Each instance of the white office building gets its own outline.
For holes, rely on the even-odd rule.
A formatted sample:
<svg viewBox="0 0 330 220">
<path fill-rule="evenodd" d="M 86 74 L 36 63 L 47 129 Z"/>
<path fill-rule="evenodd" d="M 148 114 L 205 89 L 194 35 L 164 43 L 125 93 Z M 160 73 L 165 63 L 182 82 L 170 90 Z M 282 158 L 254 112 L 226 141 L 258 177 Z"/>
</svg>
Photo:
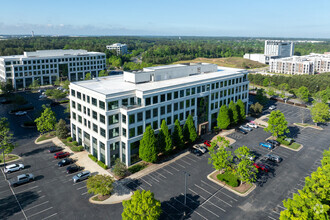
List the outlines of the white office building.
<svg viewBox="0 0 330 220">
<path fill-rule="evenodd" d="M 0 57 L 0 81 L 10 81 L 15 89 L 28 87 L 34 80 L 38 80 L 39 84 L 42 85 L 52 84 L 56 79 L 60 77 L 64 80 L 75 81 L 84 79 L 86 73 L 90 73 L 94 77 L 98 76 L 98 72 L 105 69 L 105 54 L 97 52 L 88 52 L 85 50 L 40 50 L 33 52 L 26 52 L 22 55 L 4 56 Z"/>
<path fill-rule="evenodd" d="M 192 115 L 199 135 L 205 133 L 215 127 L 219 108 L 223 105 L 228 105 L 232 99 L 235 103 L 239 99 L 248 104 L 248 87 L 247 70 L 219 67 L 213 64 L 199 63 L 197 64 L 182 64 L 152 67 L 145 68 L 140 71 L 126 72 L 122 75 L 102 77 L 87 81 L 76 82 L 70 83 L 71 119 L 71 132 L 72 138 L 84 146 L 86 150 L 109 166 L 113 165 L 118 157 L 129 166 L 139 160 L 139 143 L 147 126 L 151 125 L 156 134 L 164 119 L 171 131 L 177 118 L 183 126 L 189 114 Z"/>
<path fill-rule="evenodd" d="M 310 55 L 302 56 L 296 56 L 285 58 L 278 59 L 274 59 L 270 60 L 270 62 L 269 71 L 273 73 L 280 73 L 294 75 L 312 75 L 316 73 L 319 73 L 330 72 L 330 54 L 324 53 L 326 54 L 319 54 L 311 53 Z"/>
<path fill-rule="evenodd" d="M 126 44 L 116 43 L 115 44 L 109 45 L 106 46 L 106 49 L 111 50 L 115 50 L 117 54 L 118 55 L 122 55 L 127 54 L 127 46 Z"/>
</svg>

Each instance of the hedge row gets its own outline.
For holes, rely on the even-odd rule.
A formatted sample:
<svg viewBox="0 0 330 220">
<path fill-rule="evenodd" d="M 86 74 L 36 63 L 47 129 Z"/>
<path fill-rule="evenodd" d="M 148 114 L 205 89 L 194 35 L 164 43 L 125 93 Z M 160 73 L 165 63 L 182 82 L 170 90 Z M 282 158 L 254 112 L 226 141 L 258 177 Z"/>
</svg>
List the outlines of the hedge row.
<svg viewBox="0 0 330 220">
<path fill-rule="evenodd" d="M 279 137 L 275 140 L 286 146 L 290 146 L 290 143 L 287 141 L 283 139 L 285 138 L 281 137 Z"/>
<path fill-rule="evenodd" d="M 71 150 L 75 152 L 80 152 L 84 150 L 84 147 L 82 146 L 75 146 L 71 147 Z"/>
<path fill-rule="evenodd" d="M 239 181 L 237 177 L 232 173 L 231 172 L 227 172 L 223 174 L 218 174 L 217 177 L 220 181 L 227 182 L 225 183 L 233 187 L 237 187 L 239 185 Z"/>
<path fill-rule="evenodd" d="M 68 98 L 67 100 L 62 100 L 58 102 L 62 104 L 63 103 L 68 103 L 69 102 Z"/>
<path fill-rule="evenodd" d="M 135 165 L 134 165 L 128 168 L 128 171 L 132 174 L 140 171 L 141 170 L 142 170 L 147 167 L 148 164 L 146 163 L 140 163 Z"/>
<path fill-rule="evenodd" d="M 99 160 L 91 154 L 88 155 L 90 159 L 91 158 L 94 162 L 97 162 Z"/>
<path fill-rule="evenodd" d="M 103 168 L 106 169 L 108 169 L 108 166 L 106 165 L 101 161 L 97 161 L 97 164 Z"/>
</svg>

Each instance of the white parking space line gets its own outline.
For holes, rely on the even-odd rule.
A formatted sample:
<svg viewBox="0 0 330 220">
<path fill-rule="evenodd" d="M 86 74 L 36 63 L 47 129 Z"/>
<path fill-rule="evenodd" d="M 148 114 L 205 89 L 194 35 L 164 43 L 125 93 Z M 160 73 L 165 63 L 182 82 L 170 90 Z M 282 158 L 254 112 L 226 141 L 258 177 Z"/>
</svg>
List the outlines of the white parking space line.
<svg viewBox="0 0 330 220">
<path fill-rule="evenodd" d="M 168 165 L 168 166 L 177 171 L 180 171 L 174 167 L 170 165 Z"/>
<path fill-rule="evenodd" d="M 77 190 L 81 190 L 82 189 L 87 188 L 87 186 L 85 186 L 77 188 Z"/>
<path fill-rule="evenodd" d="M 8 189 L 4 191 L 1 191 L 0 194 L 1 194 L 5 192 L 10 192 L 10 190 Z"/>
<path fill-rule="evenodd" d="M 182 167 L 182 168 L 186 168 L 184 166 L 180 164 L 176 161 L 174 163 Z"/>
<path fill-rule="evenodd" d="M 179 212 L 181 211 L 179 210 L 175 207 L 170 204 L 170 203 L 166 203 L 164 204 L 168 205 L 173 208 Z"/>
<path fill-rule="evenodd" d="M 88 193 L 88 191 L 85 192 L 80 195 L 84 195 Z"/>
<path fill-rule="evenodd" d="M 137 185 L 134 181 L 129 182 L 132 183 L 143 190 L 146 190 L 141 186 Z M 127 188 L 129 188 L 128 186 Z"/>
<path fill-rule="evenodd" d="M 47 202 L 44 202 L 29 208 L 24 210 L 25 211 L 27 211 L 40 206 L 49 202 L 50 201 L 45 201 Z"/>
<path fill-rule="evenodd" d="M 190 208 L 189 206 L 185 205 L 181 202 L 175 198 L 174 197 L 175 200 L 183 205 L 191 210 L 195 213 L 202 217 L 202 218 L 206 219 L 208 218 L 206 218 L 198 212 Z"/>
<path fill-rule="evenodd" d="M 74 185 L 80 184 L 85 182 L 83 181 L 78 182 L 73 184 Z"/>
<path fill-rule="evenodd" d="M 166 179 L 167 177 L 158 172 L 154 173 L 157 174 L 161 176 Z"/>
<path fill-rule="evenodd" d="M 184 160 L 183 159 L 182 157 L 181 160 L 179 160 L 191 166 L 191 163 L 189 163 Z"/>
<path fill-rule="evenodd" d="M 221 217 L 219 216 L 205 207 L 204 206 L 200 206 L 203 208 L 214 215 L 218 218 Z"/>
<path fill-rule="evenodd" d="M 280 212 L 274 211 L 273 209 L 271 210 L 274 214 L 275 213 L 278 215 L 280 215 Z"/>
<path fill-rule="evenodd" d="M 194 194 L 205 200 L 206 200 L 206 198 L 200 195 L 196 192 L 190 188 L 187 189 L 191 191 L 194 193 Z"/>
<path fill-rule="evenodd" d="M 44 212 L 49 210 L 53 208 L 54 207 L 50 207 L 48 208 L 33 214 L 27 217 L 30 218 Z"/>
<path fill-rule="evenodd" d="M 278 220 L 270 216 L 267 217 L 273 220 Z"/>
<path fill-rule="evenodd" d="M 141 178 L 139 179 L 141 180 L 150 186 L 151 186 L 153 185 L 149 183 L 145 180 Z"/>
<path fill-rule="evenodd" d="M 303 184 L 298 183 L 297 185 L 301 186 L 302 187 L 306 186 Z"/>
<path fill-rule="evenodd" d="M 42 219 L 43 220 L 50 218 L 58 214 L 56 213 L 55 213 L 51 215 Z"/>
<path fill-rule="evenodd" d="M 36 188 L 40 186 L 35 186 L 18 192 L 14 192 L 17 194 L 30 190 Z"/>
<path fill-rule="evenodd" d="M 280 205 L 277 205 L 278 207 L 284 209 L 285 211 L 286 208 Z"/>
<path fill-rule="evenodd" d="M 164 168 L 161 170 L 163 170 L 168 173 L 172 175 L 175 175 L 166 169 Z"/>
<path fill-rule="evenodd" d="M 237 201 L 239 201 L 234 198 L 228 195 L 220 190 L 219 192 L 223 194 L 229 198 L 237 202 Z M 217 189 L 214 187 L 213 187 L 204 181 L 202 180 L 200 181 L 207 185 L 216 190 L 219 190 Z"/>
<path fill-rule="evenodd" d="M 183 158 L 188 159 L 193 162 L 197 162 L 195 158 L 202 159 L 197 157 L 194 158 L 190 158 L 188 155 Z"/>
<path fill-rule="evenodd" d="M 152 180 L 153 180 L 159 183 L 160 181 L 154 177 L 150 174 L 148 176 L 152 178 Z"/>
</svg>

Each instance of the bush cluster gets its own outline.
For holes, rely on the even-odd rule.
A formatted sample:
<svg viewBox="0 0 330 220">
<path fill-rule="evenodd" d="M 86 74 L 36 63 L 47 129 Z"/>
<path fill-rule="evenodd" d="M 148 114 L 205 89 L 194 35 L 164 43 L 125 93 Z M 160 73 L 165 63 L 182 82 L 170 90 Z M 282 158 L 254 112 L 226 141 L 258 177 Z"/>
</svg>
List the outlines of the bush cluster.
<svg viewBox="0 0 330 220">
<path fill-rule="evenodd" d="M 78 146 L 78 142 L 77 141 L 73 141 L 72 144 L 76 146 Z"/>
<path fill-rule="evenodd" d="M 217 179 L 224 182 L 229 185 L 233 187 L 237 187 L 239 185 L 239 181 L 238 179 L 234 174 L 230 172 L 227 172 L 223 174 L 218 174 L 217 177 Z"/>
<path fill-rule="evenodd" d="M 99 160 L 91 154 L 88 155 L 90 159 L 91 158 L 94 162 L 97 162 Z"/>
<path fill-rule="evenodd" d="M 108 169 L 108 166 L 106 165 L 101 161 L 97 161 L 97 164 L 103 168 L 106 169 Z M 96 158 L 95 157 L 95 159 L 96 159 Z"/>
<path fill-rule="evenodd" d="M 141 170 L 142 170 L 147 167 L 147 163 L 141 163 L 134 165 L 128 168 L 128 171 L 132 174 L 140 171 Z"/>
<path fill-rule="evenodd" d="M 290 146 L 290 143 L 288 141 L 284 140 L 284 137 L 279 137 L 275 140 L 286 146 Z"/>
<path fill-rule="evenodd" d="M 70 148 L 72 149 L 71 150 L 75 152 L 79 152 L 84 150 L 84 147 L 82 146 L 75 146 Z"/>
<path fill-rule="evenodd" d="M 68 137 L 66 140 L 69 142 L 72 142 L 73 138 L 72 140 L 72 137 Z"/>
</svg>

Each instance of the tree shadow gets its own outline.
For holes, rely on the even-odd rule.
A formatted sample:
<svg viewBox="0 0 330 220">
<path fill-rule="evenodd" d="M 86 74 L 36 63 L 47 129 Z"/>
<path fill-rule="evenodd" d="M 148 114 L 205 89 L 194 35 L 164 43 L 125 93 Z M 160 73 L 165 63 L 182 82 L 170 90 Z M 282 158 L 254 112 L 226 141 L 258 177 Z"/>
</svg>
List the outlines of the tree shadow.
<svg viewBox="0 0 330 220">
<path fill-rule="evenodd" d="M 13 194 L 4 198 L 0 198 L 0 219 L 7 219 L 17 213 L 21 212 L 21 208 L 19 207 L 15 198 Z M 19 201 L 22 208 L 23 209 L 28 205 L 36 201 L 39 197 L 39 196 L 36 192 L 28 191 L 16 194 L 17 200 Z"/>
<path fill-rule="evenodd" d="M 200 202 L 199 200 L 200 196 L 197 195 L 187 194 L 186 203 L 186 205 L 184 205 L 185 196 L 184 195 L 180 195 L 175 197 L 170 198 L 168 201 L 162 201 L 161 205 L 163 212 L 161 216 L 160 215 L 160 219 L 187 219 L 191 218 L 192 213 L 200 206 Z"/>
<path fill-rule="evenodd" d="M 34 149 L 34 150 L 20 154 L 20 156 L 29 156 L 37 154 L 43 152 L 48 149 L 50 148 L 46 146 L 46 147 Z"/>
<path fill-rule="evenodd" d="M 127 178 L 124 180 L 128 181 L 122 185 L 125 185 L 125 187 L 133 191 L 135 191 L 139 189 L 139 186 L 143 185 L 142 184 L 142 182 L 138 179 L 133 179 Z"/>
<path fill-rule="evenodd" d="M 257 176 L 256 185 L 260 187 L 264 187 L 263 186 L 268 180 L 268 179 L 272 178 L 276 176 L 275 171 L 276 170 L 272 167 L 271 166 L 269 172 L 261 171 L 263 170 L 258 170 Z"/>
<path fill-rule="evenodd" d="M 288 126 L 288 128 L 290 132 L 287 134 L 286 135 L 287 137 L 295 139 L 295 137 L 296 139 L 299 133 L 300 135 L 300 128 L 296 126 Z"/>
</svg>

